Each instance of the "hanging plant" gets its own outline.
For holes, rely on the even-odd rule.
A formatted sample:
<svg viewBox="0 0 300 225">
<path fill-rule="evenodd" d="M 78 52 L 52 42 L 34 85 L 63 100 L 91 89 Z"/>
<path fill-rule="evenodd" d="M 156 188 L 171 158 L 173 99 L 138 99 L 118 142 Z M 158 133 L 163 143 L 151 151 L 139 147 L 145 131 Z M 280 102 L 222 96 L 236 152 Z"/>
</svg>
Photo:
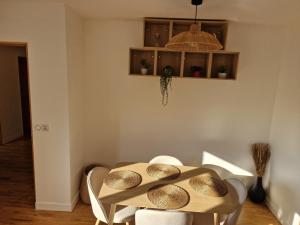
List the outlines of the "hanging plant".
<svg viewBox="0 0 300 225">
<path fill-rule="evenodd" d="M 168 104 L 168 100 L 169 88 L 171 88 L 172 76 L 174 74 L 174 70 L 173 67 L 169 66 L 164 67 L 162 71 L 162 73 L 160 77 L 160 85 L 162 97 L 162 105 L 166 106 Z"/>
</svg>

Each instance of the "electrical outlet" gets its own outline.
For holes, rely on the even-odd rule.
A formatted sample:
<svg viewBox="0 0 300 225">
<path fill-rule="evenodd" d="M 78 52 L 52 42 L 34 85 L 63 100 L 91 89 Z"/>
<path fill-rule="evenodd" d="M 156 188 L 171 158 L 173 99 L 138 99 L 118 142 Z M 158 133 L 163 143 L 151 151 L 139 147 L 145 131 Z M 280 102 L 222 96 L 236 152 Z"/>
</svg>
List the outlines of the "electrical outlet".
<svg viewBox="0 0 300 225">
<path fill-rule="evenodd" d="M 41 124 L 41 131 L 48 132 L 49 130 L 49 125 L 47 124 Z"/>
<path fill-rule="evenodd" d="M 35 125 L 35 129 L 36 131 L 47 132 L 49 131 L 49 125 L 48 124 L 40 123 L 42 124 L 37 124 Z"/>
</svg>

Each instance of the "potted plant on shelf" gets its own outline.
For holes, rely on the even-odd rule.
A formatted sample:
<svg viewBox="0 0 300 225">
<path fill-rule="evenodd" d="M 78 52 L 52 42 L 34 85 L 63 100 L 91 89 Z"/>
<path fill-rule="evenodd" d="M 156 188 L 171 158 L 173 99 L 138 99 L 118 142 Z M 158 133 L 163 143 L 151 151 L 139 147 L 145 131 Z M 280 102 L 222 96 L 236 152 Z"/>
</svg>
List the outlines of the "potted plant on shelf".
<svg viewBox="0 0 300 225">
<path fill-rule="evenodd" d="M 200 77 L 204 76 L 204 69 L 202 67 L 198 66 L 192 66 L 190 70 L 191 70 L 191 73 L 192 77 Z"/>
<path fill-rule="evenodd" d="M 271 155 L 270 148 L 269 144 L 259 143 L 257 143 L 252 145 L 252 155 L 255 165 L 257 177 L 256 183 L 250 188 L 248 193 L 250 200 L 256 203 L 260 203 L 264 202 L 266 195 L 263 185 L 263 176 L 265 172 L 266 167 Z"/>
<path fill-rule="evenodd" d="M 174 68 L 169 65 L 168 65 L 163 68 L 160 78 L 160 86 L 162 97 L 162 105 L 164 105 L 164 106 L 168 104 L 168 98 L 169 88 L 171 88 L 171 85 L 172 77 L 174 73 Z"/>
<path fill-rule="evenodd" d="M 227 77 L 227 71 L 225 66 L 221 66 L 218 71 L 218 78 L 226 79 Z"/>
<path fill-rule="evenodd" d="M 147 75 L 148 73 L 149 65 L 146 59 L 142 59 L 140 62 L 141 67 L 140 71 L 141 69 L 141 74 L 143 75 Z"/>
</svg>

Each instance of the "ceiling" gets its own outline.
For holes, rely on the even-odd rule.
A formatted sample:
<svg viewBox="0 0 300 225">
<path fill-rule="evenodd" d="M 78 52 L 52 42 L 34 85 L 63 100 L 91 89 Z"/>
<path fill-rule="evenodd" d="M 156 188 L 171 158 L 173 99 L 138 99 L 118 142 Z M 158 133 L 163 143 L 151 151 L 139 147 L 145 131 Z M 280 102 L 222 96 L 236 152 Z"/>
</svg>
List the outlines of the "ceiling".
<svg viewBox="0 0 300 225">
<path fill-rule="evenodd" d="M 0 1 L 13 2 L 18 2 L 22 3 L 27 2 L 37 2 L 41 3 L 52 2 L 62 2 L 69 6 L 75 11 L 85 18 L 112 18 L 133 19 L 145 17 L 169 17 L 192 18 L 194 13 L 194 9 L 191 5 L 189 0 L 120 0 L 116 1 L 108 0 L 0 0 Z M 240 22 L 270 24 L 284 24 L 299 20 L 300 2 L 299 0 L 204 0 L 204 4 L 200 7 L 198 16 L 201 18 L 220 19 L 227 19 Z"/>
</svg>

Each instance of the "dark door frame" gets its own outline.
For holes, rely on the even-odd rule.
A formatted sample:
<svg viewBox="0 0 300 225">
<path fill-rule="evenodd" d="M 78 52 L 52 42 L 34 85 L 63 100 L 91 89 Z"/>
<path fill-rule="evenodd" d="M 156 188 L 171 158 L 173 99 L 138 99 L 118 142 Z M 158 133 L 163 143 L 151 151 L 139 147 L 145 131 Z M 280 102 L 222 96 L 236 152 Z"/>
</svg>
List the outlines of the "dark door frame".
<svg viewBox="0 0 300 225">
<path fill-rule="evenodd" d="M 26 139 L 31 137 L 31 125 L 30 110 L 29 103 L 28 76 L 28 68 L 27 57 L 25 56 L 20 56 L 18 57 L 19 77 L 20 90 L 21 98 L 22 118 L 23 126 L 23 135 Z"/>
</svg>

